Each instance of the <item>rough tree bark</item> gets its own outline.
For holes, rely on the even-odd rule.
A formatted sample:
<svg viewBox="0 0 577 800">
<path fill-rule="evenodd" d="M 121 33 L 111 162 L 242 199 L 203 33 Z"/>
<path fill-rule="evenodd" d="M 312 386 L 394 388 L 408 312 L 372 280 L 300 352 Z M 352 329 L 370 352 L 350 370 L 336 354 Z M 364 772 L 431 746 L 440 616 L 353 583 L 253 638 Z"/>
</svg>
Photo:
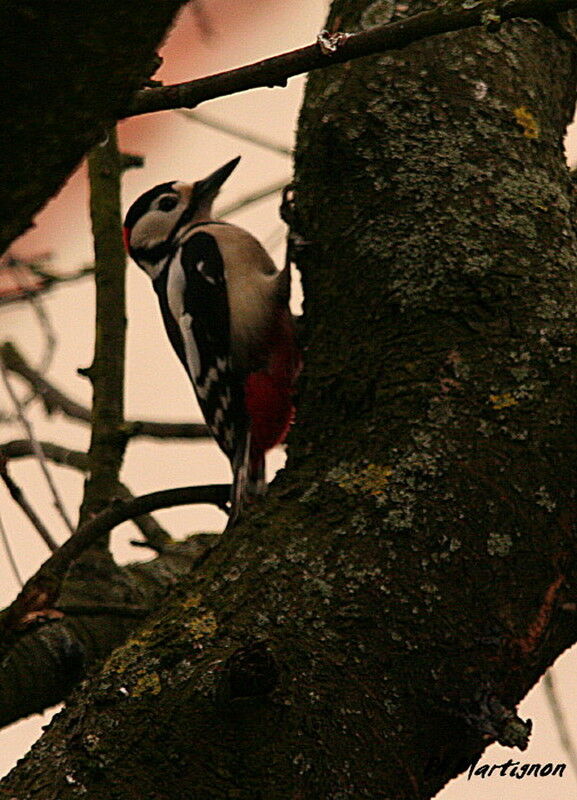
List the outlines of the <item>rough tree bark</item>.
<svg viewBox="0 0 577 800">
<path fill-rule="evenodd" d="M 547 25 L 519 19 L 492 33 L 475 31 L 448 35 L 387 55 L 340 66 L 311 75 L 302 114 L 296 163 L 297 223 L 306 242 L 300 261 L 305 292 L 306 366 L 289 464 L 264 504 L 212 549 L 152 621 L 113 654 L 101 671 L 80 689 L 28 757 L 1 784 L 1 797 L 174 798 L 430 798 L 491 740 L 525 746 L 528 729 L 512 710 L 549 664 L 575 639 L 574 615 L 566 610 L 575 600 L 574 494 L 575 458 L 572 343 L 575 300 L 571 287 L 577 248 L 572 216 L 572 188 L 563 153 L 562 134 L 573 113 L 576 71 L 572 30 L 565 18 Z M 353 29 L 380 21 L 394 9 L 388 1 L 334 0 L 329 27 Z"/>
</svg>

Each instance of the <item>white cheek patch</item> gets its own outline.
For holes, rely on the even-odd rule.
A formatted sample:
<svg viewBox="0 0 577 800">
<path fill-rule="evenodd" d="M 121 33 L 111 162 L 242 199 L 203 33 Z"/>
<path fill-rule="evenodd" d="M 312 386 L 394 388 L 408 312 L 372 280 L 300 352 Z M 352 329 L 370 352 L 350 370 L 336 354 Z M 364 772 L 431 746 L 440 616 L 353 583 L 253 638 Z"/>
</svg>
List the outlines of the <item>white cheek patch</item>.
<svg viewBox="0 0 577 800">
<path fill-rule="evenodd" d="M 155 246 L 166 240 L 170 232 L 171 227 L 167 220 L 160 216 L 160 212 L 149 212 L 139 219 L 132 230 L 130 242 L 133 249 L 150 249 Z"/>
<path fill-rule="evenodd" d="M 132 249 L 150 249 L 158 245 L 167 240 L 181 216 L 183 209 L 183 203 L 181 201 L 172 211 L 164 212 L 157 209 L 149 211 L 137 220 L 131 232 L 130 242 Z"/>
</svg>

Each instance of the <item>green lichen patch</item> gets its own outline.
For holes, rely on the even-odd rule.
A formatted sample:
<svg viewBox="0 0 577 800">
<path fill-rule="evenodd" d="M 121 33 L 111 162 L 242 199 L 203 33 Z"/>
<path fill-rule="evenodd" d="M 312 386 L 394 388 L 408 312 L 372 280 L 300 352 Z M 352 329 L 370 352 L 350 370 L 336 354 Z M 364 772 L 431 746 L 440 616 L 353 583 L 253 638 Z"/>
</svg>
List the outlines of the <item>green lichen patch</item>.
<svg viewBox="0 0 577 800">
<path fill-rule="evenodd" d="M 337 485 L 346 492 L 352 494 L 362 493 L 376 497 L 382 496 L 385 489 L 393 472 L 393 468 L 389 465 L 381 465 L 372 463 L 366 464 L 349 464 L 342 462 L 337 466 L 332 468 L 326 475 L 326 480 Z"/>
<path fill-rule="evenodd" d="M 185 623 L 187 633 L 190 638 L 197 640 L 212 636 L 216 633 L 218 627 L 214 613 L 210 611 L 206 611 L 197 615 Z"/>
<path fill-rule="evenodd" d="M 487 552 L 491 555 L 495 555 L 500 557 L 504 557 L 508 555 L 512 547 L 512 538 L 510 535 L 493 532 L 489 534 L 487 541 Z"/>
<path fill-rule="evenodd" d="M 158 695 L 161 691 L 161 683 L 159 675 L 155 672 L 143 672 L 131 689 L 130 695 L 137 698 L 147 694 Z"/>
<path fill-rule="evenodd" d="M 511 392 L 505 392 L 501 394 L 491 394 L 489 397 L 489 402 L 494 410 L 500 410 L 517 405 L 518 401 Z"/>
<path fill-rule="evenodd" d="M 514 116 L 517 123 L 521 128 L 525 137 L 529 139 L 538 139 L 540 135 L 540 126 L 538 121 L 532 112 L 525 106 L 520 106 L 514 109 Z"/>
</svg>

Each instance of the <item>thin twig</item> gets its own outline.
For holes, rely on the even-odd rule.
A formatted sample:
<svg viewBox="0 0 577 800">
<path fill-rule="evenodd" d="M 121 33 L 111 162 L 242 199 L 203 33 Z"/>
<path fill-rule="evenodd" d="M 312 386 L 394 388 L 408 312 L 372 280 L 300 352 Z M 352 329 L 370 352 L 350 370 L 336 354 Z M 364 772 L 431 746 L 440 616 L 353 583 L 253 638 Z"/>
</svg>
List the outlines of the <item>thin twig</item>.
<svg viewBox="0 0 577 800">
<path fill-rule="evenodd" d="M 89 469 L 88 457 L 86 453 L 74 450 L 49 442 L 40 442 L 47 459 L 62 466 L 67 466 L 85 472 Z M 172 541 L 170 534 L 150 514 L 135 518 L 134 522 L 147 542 L 141 544 L 148 545 L 157 552 L 162 552 L 168 543 Z M 26 439 L 10 441 L 0 444 L 0 457 L 6 460 L 22 458 L 33 456 L 34 452 L 30 441 Z M 124 500 L 132 500 L 133 496 L 129 489 L 123 484 L 118 483 L 118 497 Z"/>
<path fill-rule="evenodd" d="M 85 452 L 73 450 L 50 442 L 42 441 L 40 443 L 46 458 L 55 463 L 64 466 L 68 466 L 84 472 L 88 469 L 88 458 Z M 0 458 L 7 460 L 28 457 L 34 455 L 32 444 L 28 439 L 22 439 L 5 442 L 0 445 Z"/>
<path fill-rule="evenodd" d="M 560 742 L 568 757 L 575 775 L 577 777 L 577 754 L 570 734 L 562 707 L 558 697 L 551 668 L 545 674 L 543 682 L 546 697 L 550 707 L 553 716 Z"/>
<path fill-rule="evenodd" d="M 289 181 L 288 177 L 282 181 L 278 181 L 254 192 L 249 193 L 243 196 L 235 202 L 228 205 L 217 214 L 217 220 L 229 216 L 250 205 L 273 195 L 281 191 Z"/>
<path fill-rule="evenodd" d="M 195 107 L 205 101 L 260 87 L 286 86 L 288 79 L 297 75 L 370 55 L 404 48 L 410 44 L 442 34 L 490 24 L 495 25 L 514 18 L 548 18 L 577 6 L 577 0 L 507 0 L 496 5 L 494 0 L 480 0 L 470 7 L 460 4 L 441 4 L 430 10 L 364 31 L 350 34 L 324 32 L 314 44 L 242 67 L 188 82 L 137 91 L 124 116 L 132 116 L 164 110 Z"/>
<path fill-rule="evenodd" d="M 18 299 L 23 300 L 27 300 L 32 307 L 36 315 L 44 337 L 45 347 L 37 369 L 39 373 L 44 374 L 50 366 L 55 351 L 56 343 L 56 339 L 55 332 L 48 315 L 42 303 L 40 292 L 35 293 L 29 293 Z M 0 411 L 0 422 L 15 422 L 18 418 L 18 414 L 7 414 Z M 28 395 L 20 400 L 22 407 L 25 408 L 34 400 L 36 393 L 32 392 Z"/>
<path fill-rule="evenodd" d="M 48 530 L 26 499 L 21 489 L 14 481 L 8 473 L 6 462 L 0 458 L 0 477 L 3 481 L 13 499 L 20 507 L 37 531 L 51 552 L 54 553 L 58 551 L 58 545 Z"/>
<path fill-rule="evenodd" d="M 44 335 L 45 344 L 45 348 L 37 368 L 38 373 L 44 374 L 49 368 L 55 351 L 56 343 L 56 335 L 50 319 L 45 309 L 41 297 L 31 296 L 29 302 L 33 309 L 37 317 L 41 329 Z"/>
<path fill-rule="evenodd" d="M 75 282 L 94 275 L 94 269 L 93 265 L 87 265 L 76 270 L 70 273 L 58 273 L 50 271 L 45 271 L 40 268 L 33 265 L 30 267 L 35 274 L 44 279 L 46 284 L 41 291 L 43 292 L 63 284 Z"/>
<path fill-rule="evenodd" d="M 293 152 L 292 148 L 281 145 L 260 134 L 230 123 L 219 120 L 204 112 L 186 110 L 182 109 L 177 112 L 188 119 L 206 126 L 218 131 L 232 136 L 281 155 L 291 157 Z"/>
<path fill-rule="evenodd" d="M 9 540 L 1 515 L 0 516 L 0 536 L 7 556 L 8 562 L 16 580 L 20 587 L 23 587 L 23 580 L 19 571 Z"/>
<path fill-rule="evenodd" d="M 67 416 L 75 420 L 91 423 L 91 410 L 70 398 L 42 376 L 28 364 L 22 355 L 11 342 L 4 342 L 0 347 L 0 354 L 8 370 L 21 376 L 34 388 L 38 396 L 42 399 L 46 411 L 49 415 L 58 409 Z M 210 438 L 210 434 L 206 425 L 201 423 L 137 421 L 126 421 L 124 428 L 125 435 L 129 438 L 140 436 L 163 438 L 200 439 Z"/>
<path fill-rule="evenodd" d="M 137 526 L 146 542 L 139 542 L 138 544 L 148 546 L 156 552 L 160 553 L 165 551 L 167 545 L 174 541 L 170 534 L 165 530 L 151 514 L 144 514 L 132 519 L 133 523 Z M 134 500 L 134 497 L 128 488 L 123 484 L 118 484 L 118 495 L 122 500 L 129 501 Z"/>
<path fill-rule="evenodd" d="M 41 265 L 50 260 L 50 254 L 39 254 L 31 261 L 24 260 L 11 255 L 7 256 L 13 265 L 27 271 L 40 280 L 39 285 L 29 290 L 24 290 L 19 294 L 6 298 L 0 298 L 0 304 L 12 304 L 22 302 L 27 302 L 32 298 L 41 296 L 58 285 L 76 281 L 94 274 L 94 269 L 92 265 L 88 265 L 70 273 L 59 273 L 45 268 Z"/>
<path fill-rule="evenodd" d="M 13 403 L 21 423 L 33 447 L 37 459 L 52 495 L 54 504 L 59 513 L 70 532 L 74 533 L 74 527 L 64 507 L 61 497 L 50 473 L 44 453 L 40 444 L 36 438 L 31 424 L 27 418 L 24 410 L 16 393 L 11 385 L 7 370 L 2 357 L 0 355 L 0 370 L 5 387 Z"/>
<path fill-rule="evenodd" d="M 32 578 L 27 581 L 19 595 L 11 605 L 0 617 L 0 641 L 4 647 L 8 645 L 3 635 L 19 628 L 20 620 L 32 611 L 37 611 L 53 607 L 59 595 L 62 582 L 71 563 L 103 536 L 123 522 L 162 508 L 193 504 L 212 504 L 224 510 L 230 494 L 230 485 L 226 484 L 183 487 L 155 492 L 135 498 L 130 501 L 115 501 L 106 509 L 79 527 L 75 534 L 53 553 Z"/>
</svg>

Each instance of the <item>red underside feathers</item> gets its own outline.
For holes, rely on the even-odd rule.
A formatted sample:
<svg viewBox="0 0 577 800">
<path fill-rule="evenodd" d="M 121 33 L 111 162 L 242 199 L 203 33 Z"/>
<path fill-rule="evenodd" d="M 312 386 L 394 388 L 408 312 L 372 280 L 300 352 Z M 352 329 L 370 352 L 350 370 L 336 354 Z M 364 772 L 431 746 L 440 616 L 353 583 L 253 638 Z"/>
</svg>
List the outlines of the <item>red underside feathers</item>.
<svg viewBox="0 0 577 800">
<path fill-rule="evenodd" d="M 265 452 L 284 441 L 294 418 L 294 407 L 292 401 L 292 396 L 295 383 L 301 368 L 301 358 L 296 346 L 292 319 L 287 309 L 281 309 L 278 315 L 275 334 L 275 345 L 271 352 L 266 369 L 248 374 L 245 384 L 245 401 L 247 410 L 251 420 L 251 451 L 250 455 L 251 467 L 256 468 L 263 458 Z"/>
</svg>

